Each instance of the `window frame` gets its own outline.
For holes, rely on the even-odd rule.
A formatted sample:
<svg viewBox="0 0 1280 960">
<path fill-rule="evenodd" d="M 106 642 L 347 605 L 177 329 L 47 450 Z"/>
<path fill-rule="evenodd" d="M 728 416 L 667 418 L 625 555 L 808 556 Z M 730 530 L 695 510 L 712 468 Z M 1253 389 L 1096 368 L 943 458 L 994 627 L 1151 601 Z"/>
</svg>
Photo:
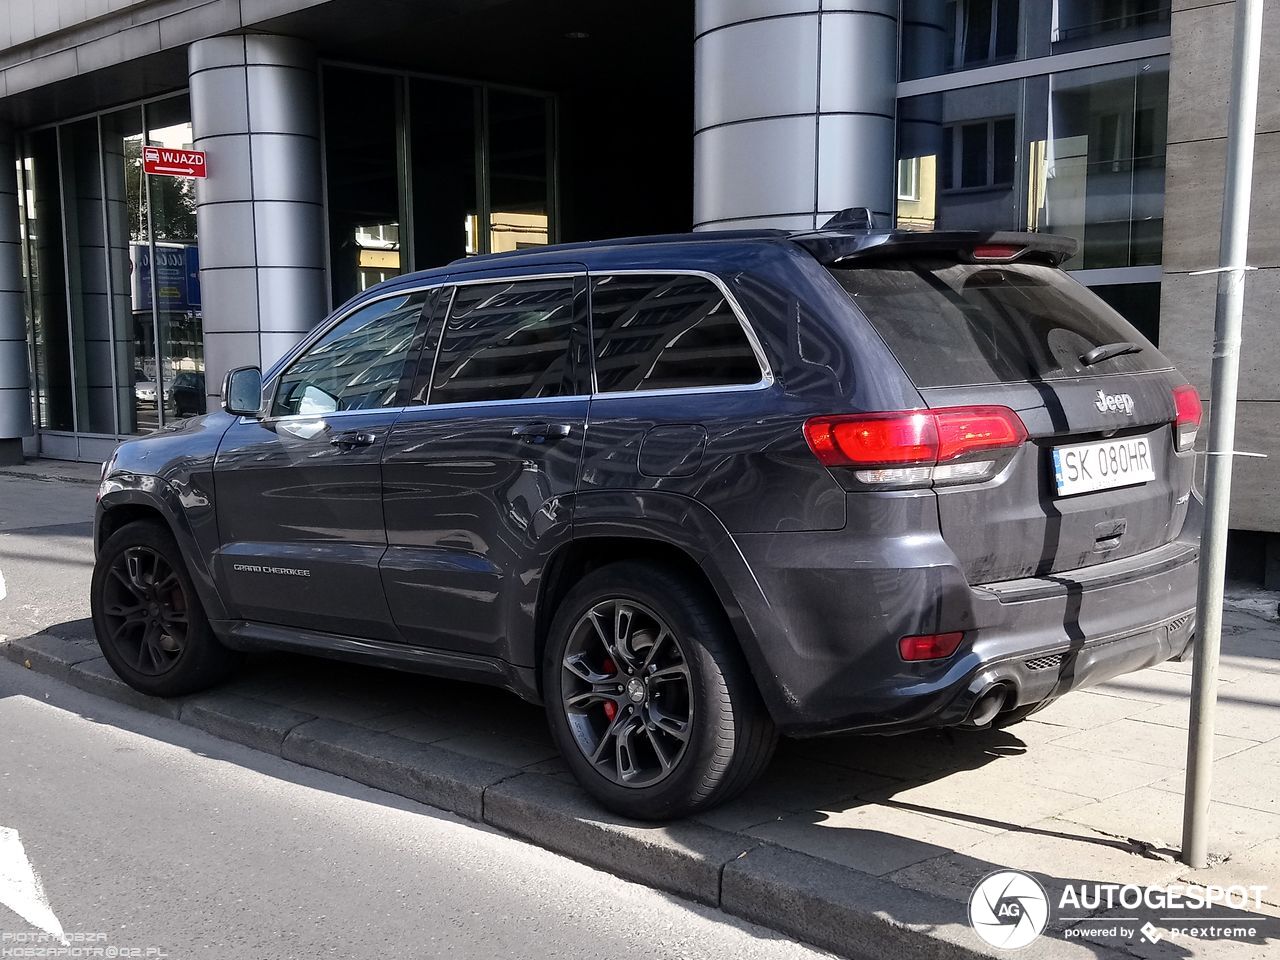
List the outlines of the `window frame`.
<svg viewBox="0 0 1280 960">
<path fill-rule="evenodd" d="M 384 300 L 399 297 L 409 297 L 421 293 L 425 295 L 414 334 L 415 339 L 423 333 L 439 301 L 436 295 L 440 289 L 449 286 L 445 280 L 439 279 L 429 283 L 400 287 L 376 296 L 363 299 L 318 325 L 293 351 L 287 354 L 269 371 L 270 377 L 263 388 L 266 416 L 258 418 L 240 416 L 239 422 L 275 423 L 305 419 L 324 419 L 357 415 L 398 412 L 407 409 L 405 405 L 374 408 L 339 410 L 324 414 L 272 414 L 284 375 L 332 330 L 359 311 Z M 403 388 L 411 359 L 406 356 L 406 368 L 401 374 L 401 383 Z"/>
<path fill-rule="evenodd" d="M 1018 178 L 1019 127 L 1017 115 L 1003 114 L 994 116 L 951 121 L 943 125 L 942 130 L 950 149 L 949 170 L 944 171 L 940 165 L 938 176 L 939 194 L 948 195 L 989 191 L 1003 191 L 1011 189 L 1016 185 Z M 983 127 L 985 147 L 984 165 L 985 169 L 985 182 L 981 184 L 962 185 L 964 156 L 963 143 L 963 130 L 968 127 Z M 1007 121 L 1013 124 L 1014 166 L 1011 178 L 1007 180 L 996 180 L 996 129 L 998 124 Z M 950 176 L 950 185 L 944 185 L 944 172 Z"/>
<path fill-rule="evenodd" d="M 630 398 L 749 391 L 768 389 L 776 380 L 760 341 L 745 312 L 722 278 L 714 273 L 690 268 L 626 268 L 589 270 L 587 275 L 588 347 L 590 366 L 591 399 Z M 615 391 L 600 392 L 596 376 L 593 290 L 595 280 L 607 276 L 683 276 L 696 277 L 709 281 L 718 288 L 737 320 L 756 359 L 761 375 L 758 381 L 748 384 L 729 384 L 710 386 L 662 388 L 647 390 Z"/>
</svg>

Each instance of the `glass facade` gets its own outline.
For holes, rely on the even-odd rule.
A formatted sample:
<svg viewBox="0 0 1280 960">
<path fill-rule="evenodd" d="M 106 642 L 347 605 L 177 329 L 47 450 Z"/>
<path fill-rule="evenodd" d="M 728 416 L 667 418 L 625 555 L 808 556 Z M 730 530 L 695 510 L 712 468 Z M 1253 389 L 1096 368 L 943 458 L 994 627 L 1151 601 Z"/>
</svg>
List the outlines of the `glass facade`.
<svg viewBox="0 0 1280 960">
<path fill-rule="evenodd" d="M 192 139 L 189 108 L 183 95 L 28 132 L 21 141 L 18 168 L 28 314 L 34 353 L 36 418 L 47 453 L 79 457 L 78 437 L 108 440 L 156 428 L 178 415 L 204 411 L 202 333 L 193 181 L 145 174 L 142 159 L 144 145 L 189 147 Z M 191 396 L 175 403 L 175 379 L 180 375 Z"/>
<path fill-rule="evenodd" d="M 507 251 L 554 242 L 556 227 L 554 215 L 554 100 L 552 96 L 330 64 L 323 69 L 326 195 L 328 211 L 330 281 L 335 305 L 376 283 L 405 272 L 433 267 L 472 254 Z"/>
<path fill-rule="evenodd" d="M 899 79 L 904 83 L 898 103 L 897 223 L 901 228 L 927 230 L 967 229 L 1048 232 L 1074 237 L 1080 247 L 1064 268 L 1076 272 L 1154 340 L 1158 340 L 1159 284 L 1151 270 L 1161 264 L 1170 60 L 1156 44 L 1155 55 L 1134 59 L 1135 48 L 1118 45 L 1169 36 L 1169 0 L 904 0 Z"/>
<path fill-rule="evenodd" d="M 911 80 L 1162 36 L 1170 34 L 1171 0 L 903 0 L 900 80 Z"/>
</svg>

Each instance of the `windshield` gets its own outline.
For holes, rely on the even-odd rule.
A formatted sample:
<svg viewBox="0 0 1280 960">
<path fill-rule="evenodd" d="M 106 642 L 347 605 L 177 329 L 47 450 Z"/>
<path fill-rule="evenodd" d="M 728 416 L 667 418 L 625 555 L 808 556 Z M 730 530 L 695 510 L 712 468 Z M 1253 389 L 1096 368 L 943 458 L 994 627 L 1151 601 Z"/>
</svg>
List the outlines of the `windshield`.
<svg viewBox="0 0 1280 960">
<path fill-rule="evenodd" d="M 1168 361 L 1130 324 L 1093 293 L 1056 268 L 1032 264 L 962 264 L 943 259 L 915 258 L 883 260 L 831 271 L 875 327 L 918 387 L 1047 380 L 1168 368 Z M 1096 346 L 1129 341 L 1140 349 L 1087 365 L 1080 358 Z"/>
</svg>

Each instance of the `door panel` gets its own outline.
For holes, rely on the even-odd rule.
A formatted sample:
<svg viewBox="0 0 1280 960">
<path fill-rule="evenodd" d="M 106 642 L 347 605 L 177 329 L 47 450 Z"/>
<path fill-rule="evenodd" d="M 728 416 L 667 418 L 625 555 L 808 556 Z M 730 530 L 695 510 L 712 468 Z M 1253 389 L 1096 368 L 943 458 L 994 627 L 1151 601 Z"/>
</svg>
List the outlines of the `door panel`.
<svg viewBox="0 0 1280 960">
<path fill-rule="evenodd" d="M 386 544 L 382 496 L 381 460 L 386 441 L 404 403 L 426 330 L 420 316 L 429 291 L 392 294 L 357 308 L 334 325 L 269 385 L 269 416 L 261 420 L 242 419 L 225 433 L 214 466 L 216 505 L 221 546 L 215 571 L 234 617 L 376 639 L 397 639 L 377 572 Z"/>
<path fill-rule="evenodd" d="M 245 421 L 232 426 L 224 438 L 214 467 L 221 543 L 218 574 L 233 609 L 244 619 L 385 639 L 393 634 L 378 574 L 378 564 L 386 547 L 381 499 L 381 454 L 398 410 L 383 410 L 278 421 Z"/>
<path fill-rule="evenodd" d="M 407 642 L 509 659 L 510 624 L 533 616 L 521 606 L 536 594 L 538 574 L 547 555 L 568 533 L 588 402 L 585 397 L 500 405 L 500 414 L 490 405 L 410 409 L 398 422 L 389 441 L 383 467 L 389 548 L 382 564 L 384 586 L 394 620 Z"/>
<path fill-rule="evenodd" d="M 532 621 L 541 570 L 550 552 L 568 537 L 589 399 L 585 361 L 585 278 L 574 275 L 530 276 L 460 285 L 447 302 L 449 314 L 428 390 L 416 385 L 413 392 L 428 402 L 407 408 L 393 428 L 382 462 L 388 550 L 382 564 L 382 580 L 393 620 L 407 643 L 492 657 L 527 666 L 532 664 Z"/>
</svg>

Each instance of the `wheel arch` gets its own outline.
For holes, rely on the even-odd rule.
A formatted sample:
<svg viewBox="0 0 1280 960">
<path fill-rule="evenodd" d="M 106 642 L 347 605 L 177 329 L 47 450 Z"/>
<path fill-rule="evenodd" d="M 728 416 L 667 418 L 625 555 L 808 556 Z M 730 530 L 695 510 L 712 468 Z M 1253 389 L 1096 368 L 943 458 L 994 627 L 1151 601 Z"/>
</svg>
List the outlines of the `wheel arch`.
<svg viewBox="0 0 1280 960">
<path fill-rule="evenodd" d="M 207 617 L 212 621 L 226 619 L 227 613 L 177 492 L 170 483 L 159 477 L 118 474 L 109 479 L 97 505 L 94 528 L 94 551 L 96 555 L 109 537 L 129 523 L 141 520 L 153 520 L 162 524 L 177 543 Z"/>
</svg>

